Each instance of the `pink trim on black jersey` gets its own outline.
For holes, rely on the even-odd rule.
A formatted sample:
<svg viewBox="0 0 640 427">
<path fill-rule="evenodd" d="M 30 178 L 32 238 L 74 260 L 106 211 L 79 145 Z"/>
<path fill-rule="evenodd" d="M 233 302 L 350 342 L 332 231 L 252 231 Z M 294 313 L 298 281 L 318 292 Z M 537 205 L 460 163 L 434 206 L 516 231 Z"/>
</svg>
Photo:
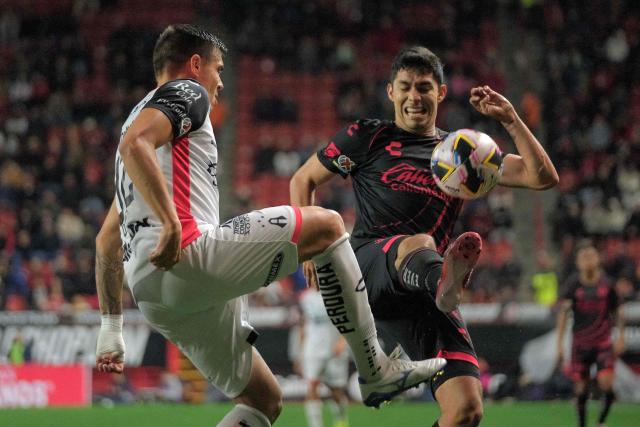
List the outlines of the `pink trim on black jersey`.
<svg viewBox="0 0 640 427">
<path fill-rule="evenodd" d="M 383 252 L 386 253 L 388 252 L 394 242 L 398 239 L 402 237 L 404 237 L 407 235 L 398 235 L 394 236 L 387 241 L 382 249 Z"/>
<path fill-rule="evenodd" d="M 173 182 L 173 199 L 182 229 L 181 247 L 184 248 L 196 239 L 201 234 L 196 222 L 191 212 L 190 193 L 191 180 L 190 175 L 190 161 L 189 138 L 184 136 L 176 139 L 172 143 L 172 160 Z"/>
<path fill-rule="evenodd" d="M 447 359 L 456 360 L 460 360 L 468 362 L 475 365 L 476 367 L 480 367 L 478 363 L 477 358 L 470 354 L 462 352 L 452 351 L 440 350 L 437 357 L 441 357 Z"/>
<path fill-rule="evenodd" d="M 297 245 L 298 243 L 301 231 L 302 223 L 302 216 L 300 208 L 295 206 L 291 206 L 294 211 L 295 219 L 295 224 L 294 231 L 291 238 L 291 242 Z"/>
<path fill-rule="evenodd" d="M 369 143 L 369 149 L 370 149 L 373 143 L 382 130 L 386 129 L 388 127 L 386 126 L 381 126 L 381 127 L 374 135 L 371 139 Z"/>
</svg>

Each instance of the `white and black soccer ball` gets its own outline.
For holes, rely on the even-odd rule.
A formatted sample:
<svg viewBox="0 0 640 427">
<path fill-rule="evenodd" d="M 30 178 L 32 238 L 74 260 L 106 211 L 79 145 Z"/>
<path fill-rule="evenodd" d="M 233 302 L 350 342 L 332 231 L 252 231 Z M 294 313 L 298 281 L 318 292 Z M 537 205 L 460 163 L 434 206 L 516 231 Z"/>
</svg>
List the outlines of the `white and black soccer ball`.
<svg viewBox="0 0 640 427">
<path fill-rule="evenodd" d="M 470 129 L 462 129 L 450 133 L 447 137 L 436 146 L 431 157 L 431 167 L 434 178 L 439 188 L 447 194 L 454 197 L 465 199 L 473 199 L 483 196 L 496 185 L 501 175 L 503 166 L 502 154 L 498 146 L 492 138 L 484 133 Z"/>
</svg>

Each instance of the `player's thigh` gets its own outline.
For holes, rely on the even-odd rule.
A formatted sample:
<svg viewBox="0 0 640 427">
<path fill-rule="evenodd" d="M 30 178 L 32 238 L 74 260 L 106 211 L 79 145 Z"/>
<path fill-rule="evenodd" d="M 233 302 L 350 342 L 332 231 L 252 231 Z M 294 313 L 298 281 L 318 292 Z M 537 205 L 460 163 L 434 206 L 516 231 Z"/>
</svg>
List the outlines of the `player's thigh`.
<svg viewBox="0 0 640 427">
<path fill-rule="evenodd" d="M 139 309 L 154 328 L 178 347 L 191 361 L 207 380 L 217 387 L 227 396 L 231 398 L 238 396 L 245 388 L 250 378 L 252 363 L 252 345 L 258 336 L 247 321 L 247 297 L 243 296 L 211 306 L 206 310 L 195 313 L 182 313 L 156 302 L 138 301 Z"/>
<path fill-rule="evenodd" d="M 193 260 L 194 266 L 200 269 L 210 278 L 213 291 L 222 298 L 231 298 L 252 292 L 295 271 L 298 266 L 297 242 L 300 234 L 301 220 L 299 211 L 289 206 L 278 206 L 254 211 L 234 218 L 208 231 L 193 244 L 196 256 Z"/>
<path fill-rule="evenodd" d="M 464 418 L 473 418 L 482 417 L 483 410 L 482 395 L 482 387 L 479 379 L 473 376 L 462 375 L 451 378 L 444 382 L 435 392 L 435 397 L 440 407 L 442 420 L 452 420 Z"/>
</svg>

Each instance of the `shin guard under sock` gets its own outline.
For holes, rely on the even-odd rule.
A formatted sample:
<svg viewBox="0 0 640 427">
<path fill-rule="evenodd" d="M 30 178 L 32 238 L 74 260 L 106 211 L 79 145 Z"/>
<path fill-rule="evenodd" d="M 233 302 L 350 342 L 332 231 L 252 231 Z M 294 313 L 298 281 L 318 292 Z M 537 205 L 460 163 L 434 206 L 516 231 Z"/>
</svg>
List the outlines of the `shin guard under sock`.
<svg viewBox="0 0 640 427">
<path fill-rule="evenodd" d="M 348 234 L 345 234 L 322 253 L 313 258 L 316 268 L 319 287 L 327 313 L 333 324 L 345 338 L 351 349 L 359 374 L 365 381 L 376 380 L 380 377 L 381 364 L 385 355 L 379 345 L 374 321 L 368 301 L 368 297 L 362 274 L 351 246 L 348 240 Z"/>
<path fill-rule="evenodd" d="M 400 267 L 398 273 L 400 281 L 407 290 L 425 289 L 434 299 L 441 275 L 443 262 L 443 258 L 435 251 L 427 248 L 419 248 L 407 254 Z"/>
</svg>

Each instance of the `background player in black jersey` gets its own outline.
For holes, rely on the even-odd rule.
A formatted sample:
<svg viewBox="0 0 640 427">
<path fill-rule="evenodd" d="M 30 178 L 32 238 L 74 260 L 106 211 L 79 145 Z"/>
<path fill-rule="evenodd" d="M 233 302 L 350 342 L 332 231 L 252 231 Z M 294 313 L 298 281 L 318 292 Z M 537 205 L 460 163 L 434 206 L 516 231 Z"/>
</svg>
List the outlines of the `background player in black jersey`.
<svg viewBox="0 0 640 427">
<path fill-rule="evenodd" d="M 599 253 L 590 241 L 584 241 L 577 244 L 575 261 L 577 272 L 568 279 L 557 320 L 558 338 L 558 363 L 561 367 L 565 358 L 563 342 L 569 311 L 573 312 L 573 338 L 572 342 L 570 372 L 575 384 L 576 403 L 578 415 L 578 426 L 583 427 L 586 422 L 586 404 L 589 392 L 590 369 L 593 364 L 597 365 L 597 379 L 598 385 L 603 394 L 602 408 L 599 417 L 599 425 L 603 426 L 614 399 L 614 394 L 612 389 L 614 361 L 624 350 L 624 320 L 618 297 L 615 290 L 614 283 L 602 270 Z M 618 327 L 619 334 L 616 342 L 612 343 L 611 334 L 614 324 Z"/>
<path fill-rule="evenodd" d="M 441 409 L 441 415 L 435 426 L 471 426 L 479 424 L 483 411 L 477 359 L 469 334 L 457 308 L 463 288 L 477 260 L 481 247 L 480 236 L 472 232 L 465 233 L 448 246 L 450 235 L 462 205 L 462 200 L 447 196 L 436 186 L 430 171 L 430 159 L 434 146 L 448 134 L 435 126 L 438 106 L 445 98 L 447 91 L 439 58 L 425 47 L 410 47 L 401 51 L 394 60 L 386 92 L 395 109 L 395 121 L 361 119 L 340 130 L 325 147 L 312 156 L 295 174 L 290 184 L 292 205 L 304 206 L 314 204 L 314 189 L 336 175 L 351 176 L 356 199 L 356 218 L 352 241 L 365 281 L 380 334 L 385 338 L 400 343 L 412 360 L 437 353 L 448 359 L 448 365 L 432 381 L 432 389 Z M 499 183 L 508 186 L 543 190 L 558 183 L 557 172 L 543 148 L 522 121 L 508 100 L 487 86 L 471 88 L 470 102 L 477 111 L 501 122 L 512 137 L 519 154 L 507 154 L 504 159 L 504 171 Z M 305 264 L 305 276 L 313 284 L 313 265 Z"/>
</svg>

